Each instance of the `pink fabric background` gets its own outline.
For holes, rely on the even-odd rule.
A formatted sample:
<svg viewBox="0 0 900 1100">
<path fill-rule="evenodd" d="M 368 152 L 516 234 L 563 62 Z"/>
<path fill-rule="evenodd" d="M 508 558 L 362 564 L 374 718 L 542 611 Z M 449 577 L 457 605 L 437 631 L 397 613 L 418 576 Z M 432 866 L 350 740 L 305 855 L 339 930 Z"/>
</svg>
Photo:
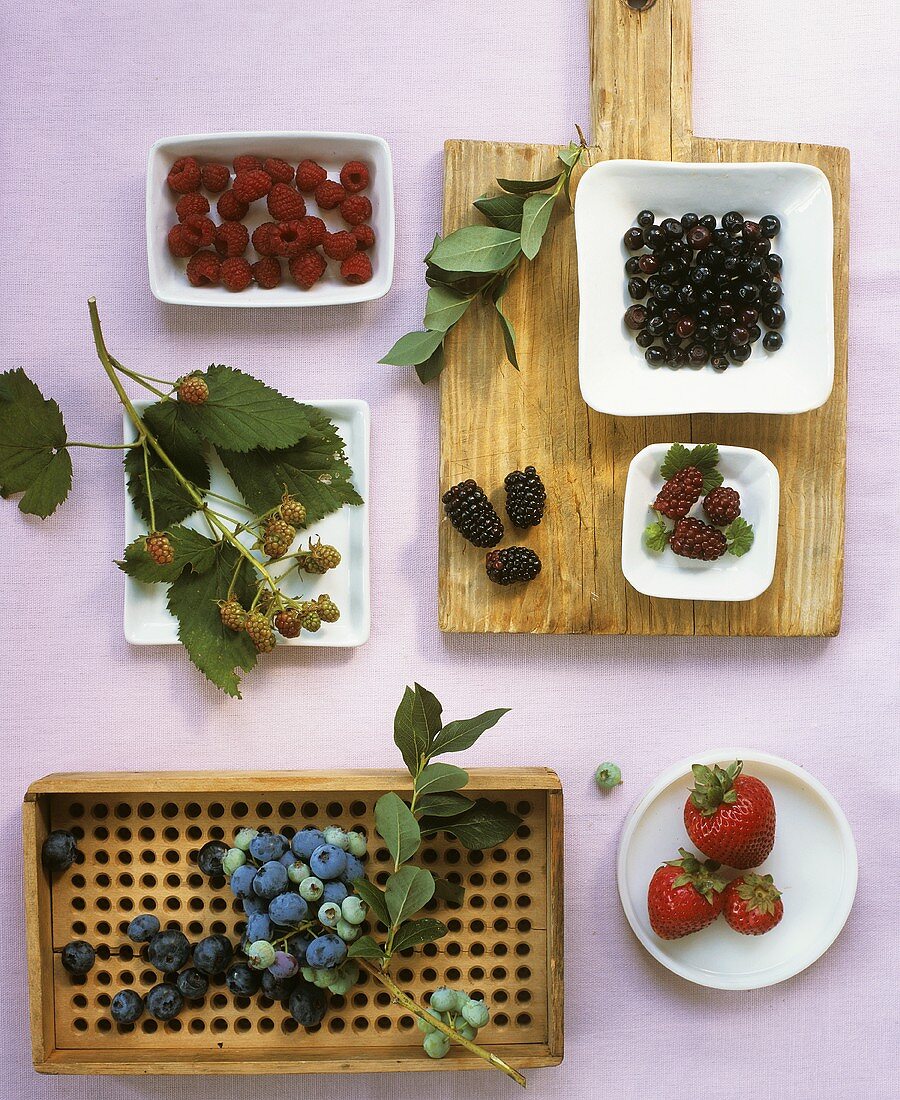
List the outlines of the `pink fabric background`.
<svg viewBox="0 0 900 1100">
<path fill-rule="evenodd" d="M 499 1097 L 518 1095 L 500 1075 L 185 1079 L 49 1079 L 33 1075 L 27 1038 L 19 850 L 19 803 L 29 780 L 59 769 L 336 767 L 395 763 L 390 720 L 404 685 L 413 676 L 439 693 L 450 717 L 506 703 L 514 713 L 466 757 L 469 764 L 546 764 L 560 771 L 567 796 L 567 1058 L 561 1069 L 531 1073 L 532 1096 L 693 1097 L 687 1059 L 709 1059 L 703 1080 L 800 1098 L 888 1097 L 897 1071 L 896 932 L 889 818 L 896 810 L 897 658 L 896 511 L 897 245 L 897 12 L 891 3 L 864 9 L 841 0 L 695 0 L 695 128 L 701 134 L 843 144 L 853 151 L 853 276 L 845 619 L 835 640 L 714 640 L 441 636 L 436 627 L 434 511 L 438 396 L 403 371 L 374 365 L 378 354 L 422 316 L 422 257 L 439 222 L 442 140 L 448 136 L 566 142 L 589 119 L 586 5 L 571 0 L 268 4 L 259 0 L 144 3 L 6 4 L 0 188 L 6 241 L 2 331 L 6 366 L 22 365 L 62 403 L 73 437 L 117 440 L 121 415 L 93 357 L 85 300 L 96 293 L 112 349 L 121 360 L 157 374 L 223 361 L 249 369 L 300 398 L 359 397 L 372 404 L 373 637 L 360 651 L 281 651 L 248 680 L 243 704 L 208 689 L 178 649 L 129 649 L 121 633 L 123 577 L 110 562 L 122 549 L 122 479 L 115 459 L 79 451 L 74 495 L 59 515 L 42 524 L 3 506 L 5 762 L 2 772 L 3 1069 L 0 1097 L 12 1100 L 200 1100 Z M 856 832 L 861 862 L 860 891 L 845 933 L 822 961 L 784 986 L 732 995 L 693 987 L 659 968 L 631 937 L 615 897 L 613 859 L 620 823 L 636 795 L 663 766 L 704 746 L 738 740 L 800 761 L 838 795 Z M 395 154 L 398 240 L 395 288 L 386 301 L 341 311 L 222 311 L 165 307 L 149 296 L 143 236 L 145 152 L 161 134 L 266 129 L 356 129 L 385 135 Z M 606 757 L 621 762 L 627 784 L 609 798 L 597 797 L 591 771 Z"/>
</svg>

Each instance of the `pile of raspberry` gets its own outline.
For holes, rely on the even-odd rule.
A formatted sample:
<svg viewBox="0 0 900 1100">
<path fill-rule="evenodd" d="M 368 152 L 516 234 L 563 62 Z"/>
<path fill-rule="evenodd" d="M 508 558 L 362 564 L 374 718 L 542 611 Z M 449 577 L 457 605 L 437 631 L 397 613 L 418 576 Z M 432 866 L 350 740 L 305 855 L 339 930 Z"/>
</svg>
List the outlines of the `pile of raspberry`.
<svg viewBox="0 0 900 1100">
<path fill-rule="evenodd" d="M 192 156 L 182 157 L 171 166 L 166 183 L 177 199 L 174 209 L 179 220 L 168 230 L 167 243 L 172 256 L 187 259 L 186 274 L 191 286 L 222 286 L 235 293 L 255 283 L 262 289 L 273 289 L 283 281 L 283 259 L 291 279 L 300 289 L 309 290 L 326 274 L 329 259 L 338 264 L 341 278 L 352 286 L 370 281 L 373 269 L 367 252 L 375 245 L 375 233 L 370 223 L 372 203 L 364 193 L 370 182 L 369 168 L 361 161 L 350 161 L 341 168 L 338 181 L 329 179 L 325 168 L 309 159 L 295 167 L 280 158 L 240 155 L 233 160 L 233 171 L 223 163 L 201 163 Z M 251 231 L 244 220 L 254 204 L 265 199 L 269 218 Z M 307 201 L 314 201 L 320 211 L 335 211 L 344 224 L 331 230 L 323 219 L 307 212 Z M 244 255 L 251 245 L 257 256 L 255 262 Z M 212 219 L 211 201 L 215 201 L 219 223 Z"/>
</svg>

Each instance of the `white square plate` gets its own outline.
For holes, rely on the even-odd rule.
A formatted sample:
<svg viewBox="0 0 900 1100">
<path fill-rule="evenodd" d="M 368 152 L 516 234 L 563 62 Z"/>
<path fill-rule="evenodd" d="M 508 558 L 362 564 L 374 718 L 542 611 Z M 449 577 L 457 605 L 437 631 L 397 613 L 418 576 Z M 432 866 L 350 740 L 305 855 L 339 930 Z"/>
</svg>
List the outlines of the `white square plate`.
<svg viewBox="0 0 900 1100">
<path fill-rule="evenodd" d="M 150 286 L 155 298 L 168 303 L 196 306 L 252 307 L 318 306 L 364 302 L 384 297 L 392 285 L 394 247 L 394 216 L 391 150 L 382 138 L 366 134 L 313 132 L 272 132 L 241 132 L 170 137 L 157 141 L 150 151 L 147 170 L 146 225 Z M 359 286 L 343 283 L 332 260 L 323 278 L 308 291 L 296 287 L 283 264 L 283 283 L 267 291 L 253 284 L 242 292 L 231 292 L 223 287 L 192 287 L 185 274 L 186 260 L 173 258 L 167 246 L 167 232 L 176 221 L 175 196 L 165 182 L 171 165 L 180 157 L 193 155 L 201 162 L 220 161 L 231 167 L 233 158 L 241 154 L 282 157 L 295 167 L 302 159 L 314 159 L 336 180 L 343 163 L 359 159 L 369 165 L 371 180 L 365 192 L 374 207 L 371 220 L 377 241 L 368 254 L 373 266 L 373 279 Z M 347 229 L 337 210 L 322 211 L 307 197 L 308 212 L 323 219 L 330 230 Z M 264 199 L 254 203 L 244 221 L 251 233 L 262 222 L 271 220 Z M 218 196 L 205 193 L 210 202 L 212 219 L 218 222 L 215 206 Z M 257 257 L 250 244 L 247 254 L 251 262 Z"/>
<path fill-rule="evenodd" d="M 370 407 L 360 400 L 308 401 L 333 420 L 345 444 L 346 456 L 353 470 L 353 485 L 363 498 L 363 505 L 343 507 L 308 528 L 300 529 L 295 548 L 312 536 L 338 548 L 342 556 L 340 566 L 324 575 L 300 575 L 294 570 L 285 581 L 284 588 L 289 594 L 314 599 L 325 591 L 335 600 L 342 614 L 337 623 L 323 625 L 317 633 L 304 632 L 295 640 L 276 635 L 279 645 L 318 647 L 355 647 L 367 642 L 370 631 L 370 600 L 368 512 Z M 178 624 L 166 607 L 167 584 L 143 584 L 127 576 L 125 583 L 124 630 L 127 642 L 139 645 L 178 644 Z M 208 457 L 211 473 L 211 490 L 226 496 L 241 497 L 214 451 Z M 133 506 L 125 486 L 125 525 L 126 545 L 148 530 Z M 231 510 L 219 501 L 216 508 L 240 522 L 248 516 Z M 206 530 L 198 514 L 184 520 L 185 525 L 201 531 Z M 135 439 L 133 426 L 125 413 L 124 438 L 127 443 Z M 135 406 L 141 414 L 152 402 L 136 400 Z M 255 540 L 249 535 L 244 537 L 248 547 Z"/>
<path fill-rule="evenodd" d="M 756 598 L 770 586 L 774 575 L 778 527 L 780 485 L 777 469 L 761 452 L 752 449 L 719 445 L 719 469 L 726 485 L 736 489 L 741 497 L 741 516 L 754 528 L 754 541 L 749 551 L 739 558 L 728 553 L 711 562 L 680 557 L 667 548 L 658 553 L 647 548 L 643 537 L 644 529 L 658 517 L 650 508 L 664 482 L 659 470 L 670 443 L 658 443 L 647 446 L 632 459 L 627 476 L 623 515 L 622 546 L 622 569 L 627 580 L 635 589 L 651 597 L 693 600 L 742 601 Z M 703 519 L 702 511 L 695 508 L 690 514 Z"/>
<path fill-rule="evenodd" d="M 830 395 L 834 378 L 833 255 L 833 208 L 829 181 L 817 167 L 796 163 L 676 163 L 616 160 L 599 163 L 586 171 L 576 192 L 575 214 L 580 302 L 579 337 L 579 376 L 582 395 L 589 406 L 600 412 L 626 416 L 720 412 L 800 413 L 823 405 Z M 690 211 L 720 217 L 729 210 L 737 210 L 753 220 L 772 212 L 783 222 L 773 247 L 783 258 L 784 304 L 787 315 L 782 349 L 769 354 L 757 343 L 749 360 L 719 373 L 709 367 L 651 367 L 622 320 L 630 304 L 623 267 L 628 255 L 622 237 L 642 208 L 652 209 L 658 221 Z"/>
</svg>

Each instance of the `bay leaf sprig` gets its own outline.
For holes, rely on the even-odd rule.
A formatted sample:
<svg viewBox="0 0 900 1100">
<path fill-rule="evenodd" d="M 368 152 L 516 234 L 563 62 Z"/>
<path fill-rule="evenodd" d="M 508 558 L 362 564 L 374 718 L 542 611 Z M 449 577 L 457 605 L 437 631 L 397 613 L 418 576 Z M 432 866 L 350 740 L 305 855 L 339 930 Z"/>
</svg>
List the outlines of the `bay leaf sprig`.
<svg viewBox="0 0 900 1100">
<path fill-rule="evenodd" d="M 438 235 L 425 258 L 427 292 L 423 329 L 402 336 L 379 362 L 386 365 L 413 366 L 423 384 L 437 377 L 444 368 L 444 338 L 477 297 L 494 307 L 501 328 L 507 359 L 517 370 L 519 366 L 513 325 L 502 309 L 501 301 L 522 259 L 533 260 L 539 252 L 557 199 L 562 195 L 570 202 L 572 173 L 586 152 L 586 144 L 579 130 L 580 139 L 559 150 L 560 172 L 548 178 L 537 180 L 496 179 L 502 194 L 481 196 L 472 203 L 492 224 L 465 226 L 442 238 Z"/>
</svg>

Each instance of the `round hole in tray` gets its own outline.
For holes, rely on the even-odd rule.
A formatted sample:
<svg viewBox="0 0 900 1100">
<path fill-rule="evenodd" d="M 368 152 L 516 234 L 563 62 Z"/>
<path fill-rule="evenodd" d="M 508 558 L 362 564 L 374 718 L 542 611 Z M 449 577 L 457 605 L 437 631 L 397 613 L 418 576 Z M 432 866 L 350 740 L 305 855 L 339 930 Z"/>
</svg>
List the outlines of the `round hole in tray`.
<svg viewBox="0 0 900 1100">
<path fill-rule="evenodd" d="M 524 817 L 531 813 L 532 807 L 528 801 L 524 801 L 517 802 L 515 809 L 516 814 L 521 817 Z"/>
<path fill-rule="evenodd" d="M 114 813 L 119 820 L 124 820 L 130 817 L 132 812 L 131 806 L 127 803 L 119 803 L 115 806 Z"/>
<path fill-rule="evenodd" d="M 343 807 L 341 803 L 337 801 L 332 801 L 327 804 L 326 812 L 327 817 L 333 821 L 336 821 L 343 816 Z"/>
<path fill-rule="evenodd" d="M 228 1023 L 224 1018 L 216 1017 L 211 1021 L 210 1026 L 211 1030 L 216 1033 L 220 1033 L 226 1031 L 228 1027 Z"/>
<path fill-rule="evenodd" d="M 427 967 L 421 971 L 421 980 L 431 983 L 437 979 L 437 971 L 431 967 Z M 449 978 L 449 971 L 448 976 Z"/>
<path fill-rule="evenodd" d="M 72 827 L 71 831 L 75 837 L 79 840 L 83 839 L 85 835 L 85 830 L 80 826 L 76 825 Z M 81 857 L 80 863 L 84 861 L 84 852 L 80 852 L 76 854 Z"/>
<path fill-rule="evenodd" d="M 231 812 L 233 817 L 242 818 L 246 817 L 249 812 L 249 808 L 246 802 L 238 801 L 232 805 Z"/>
<path fill-rule="evenodd" d="M 72 898 L 71 904 L 74 909 L 78 911 L 83 911 L 86 907 L 86 903 L 84 899 L 77 896 Z"/>
<path fill-rule="evenodd" d="M 516 1001 L 520 1004 L 528 1004 L 532 999 L 532 993 L 527 989 L 520 989 L 516 994 Z"/>
<path fill-rule="evenodd" d="M 185 836 L 190 840 L 194 842 L 199 841 L 203 835 L 202 829 L 197 826 L 189 826 L 185 831 Z"/>
<path fill-rule="evenodd" d="M 120 946 L 119 951 L 119 958 L 123 961 L 130 961 L 134 958 L 135 952 L 133 948 L 127 943 Z M 127 922 L 122 921 L 120 927 L 123 925 L 127 930 Z"/>
<path fill-rule="evenodd" d="M 509 1021 L 509 1017 L 504 1013 L 499 1013 L 494 1016 L 493 1022 L 498 1028 L 502 1028 L 508 1025 Z"/>
<path fill-rule="evenodd" d="M 531 858 L 531 853 L 529 849 L 521 848 L 516 851 L 516 855 L 515 857 L 518 862 L 529 862 Z"/>
<path fill-rule="evenodd" d="M 521 934 L 526 934 L 532 930 L 532 924 L 530 920 L 526 918 L 520 918 L 516 923 L 516 930 Z"/>
<path fill-rule="evenodd" d="M 235 1030 L 240 1033 L 245 1033 L 250 1031 L 252 1027 L 251 1021 L 246 1017 L 237 1017 L 234 1023 Z"/>
<path fill-rule="evenodd" d="M 156 1019 L 147 1019 L 142 1022 L 141 1027 L 142 1031 L 147 1034 L 154 1034 L 158 1029 L 158 1025 Z"/>
<path fill-rule="evenodd" d="M 95 838 L 100 841 L 106 841 L 109 837 L 109 830 L 104 826 L 99 826 L 92 831 Z"/>
<path fill-rule="evenodd" d="M 105 866 L 109 862 L 110 858 L 109 853 L 100 848 L 94 855 L 94 861 Z M 116 857 L 119 862 L 124 863 L 131 863 L 131 855 L 126 851 L 122 851 Z M 84 863 L 84 853 L 79 853 L 80 858 L 76 859 L 78 863 Z"/>
<path fill-rule="evenodd" d="M 470 945 L 469 954 L 475 957 L 482 957 L 485 953 L 485 945 L 479 942 L 475 942 Z"/>
<path fill-rule="evenodd" d="M 477 887 L 482 887 L 485 883 L 485 876 L 479 872 L 476 872 L 469 876 L 469 881 L 472 886 Z"/>
<path fill-rule="evenodd" d="M 86 924 L 82 921 L 76 921 L 72 923 L 72 930 L 75 935 L 83 936 L 87 930 Z"/>
<path fill-rule="evenodd" d="M 107 897 L 97 897 L 94 903 L 97 909 L 106 912 L 110 910 L 112 906 L 111 900 Z"/>
<path fill-rule="evenodd" d="M 428 958 L 435 958 L 438 953 L 438 946 L 434 943 L 426 943 L 421 948 L 423 955 Z"/>
<path fill-rule="evenodd" d="M 188 875 L 186 881 L 189 886 L 196 890 L 202 887 L 204 883 L 204 880 L 202 875 L 196 872 L 193 872 Z"/>
<path fill-rule="evenodd" d="M 212 922 L 210 926 L 211 932 L 217 934 L 226 934 L 228 930 L 227 924 L 222 921 L 218 920 Z"/>
<path fill-rule="evenodd" d="M 155 813 L 155 806 L 151 803 L 147 802 L 143 802 L 138 805 L 137 812 L 138 816 L 143 819 L 148 819 L 153 817 Z"/>
<path fill-rule="evenodd" d="M 272 805 L 266 801 L 262 801 L 256 805 L 256 815 L 261 818 L 267 818 L 271 816 L 273 811 Z M 213 817 L 212 812 L 212 807 L 210 807 L 210 812 Z"/>
<path fill-rule="evenodd" d="M 179 830 L 173 826 L 168 826 L 161 832 L 164 839 L 171 843 L 176 842 L 179 838 Z"/>
<path fill-rule="evenodd" d="M 309 819 L 316 817 L 318 813 L 318 806 L 313 802 L 308 801 L 302 804 L 301 813 L 302 817 Z"/>
<path fill-rule="evenodd" d="M 96 876 L 95 880 L 98 887 L 105 888 L 109 886 L 111 882 L 110 876 L 104 872 Z"/>
<path fill-rule="evenodd" d="M 503 988 L 495 990 L 492 998 L 495 1003 L 500 1004 L 505 1004 L 509 998 L 508 993 Z"/>
<path fill-rule="evenodd" d="M 504 917 L 498 917 L 493 923 L 494 930 L 501 933 L 507 931 L 509 927 L 509 921 Z"/>
<path fill-rule="evenodd" d="M 507 944 L 502 942 L 494 944 L 492 951 L 494 955 L 498 957 L 504 957 L 508 954 L 509 948 Z"/>
<path fill-rule="evenodd" d="M 112 1021 L 106 1017 L 102 1017 L 96 1021 L 96 1028 L 102 1033 L 109 1033 L 112 1029 Z"/>
<path fill-rule="evenodd" d="M 172 802 L 165 802 L 161 808 L 161 813 L 163 817 L 171 820 L 178 816 L 179 810 L 178 806 Z"/>
<path fill-rule="evenodd" d="M 116 836 L 119 841 L 125 843 L 129 842 L 132 838 L 132 831 L 130 828 L 122 826 L 116 830 Z"/>
<path fill-rule="evenodd" d="M 169 896 L 165 900 L 165 907 L 170 911 L 178 911 L 181 907 L 181 902 L 179 898 Z"/>
<path fill-rule="evenodd" d="M 515 948 L 515 954 L 520 957 L 527 957 L 531 952 L 531 948 L 529 944 L 525 943 L 518 943 Z"/>
<path fill-rule="evenodd" d="M 461 977 L 461 971 L 456 967 L 451 967 L 446 970 L 445 975 L 446 981 L 451 982 L 458 981 Z M 426 973 L 423 973 L 422 977 L 430 981 L 434 980 L 434 978 L 426 977 Z M 437 977 L 433 970 L 431 971 L 435 978 Z"/>
<path fill-rule="evenodd" d="M 499 886 L 504 886 L 508 884 L 509 880 L 509 876 L 504 872 L 495 872 L 492 876 L 492 884 Z"/>
<path fill-rule="evenodd" d="M 141 841 L 148 843 L 154 841 L 156 837 L 156 830 L 148 826 L 144 826 L 139 830 L 138 835 Z"/>
<path fill-rule="evenodd" d="M 199 818 L 201 816 L 202 810 L 199 804 L 195 802 L 188 802 L 184 809 L 184 816 L 192 820 Z"/>
<path fill-rule="evenodd" d="M 479 865 L 483 862 L 485 857 L 483 852 L 479 850 L 469 851 L 467 855 L 467 861 L 472 865 Z"/>
<path fill-rule="evenodd" d="M 516 883 L 521 886 L 525 886 L 531 883 L 532 877 L 530 873 L 526 871 L 519 871 L 516 876 Z"/>
<path fill-rule="evenodd" d="M 426 864 L 432 864 L 436 863 L 439 857 L 437 851 L 434 849 L 429 847 L 422 850 L 421 857 Z"/>
<path fill-rule="evenodd" d="M 329 1020 L 328 1025 L 328 1030 L 332 1033 L 341 1033 L 345 1028 L 345 1021 L 339 1017 L 334 1017 Z"/>
<path fill-rule="evenodd" d="M 196 1017 L 190 1020 L 189 1027 L 190 1031 L 196 1034 L 202 1033 L 205 1029 L 205 1022 L 201 1017 Z"/>
<path fill-rule="evenodd" d="M 299 1026 L 295 1020 L 291 1017 L 287 1017 L 281 1021 L 281 1029 L 283 1033 L 288 1034 L 294 1033 L 298 1030 Z"/>
<path fill-rule="evenodd" d="M 88 1029 L 88 1021 L 82 1017 L 76 1017 L 73 1021 L 73 1026 L 77 1031 L 84 1032 Z"/>
<path fill-rule="evenodd" d="M 111 927 L 109 923 L 105 921 L 101 921 L 96 924 L 96 931 L 98 935 L 107 936 L 111 934 Z"/>
<path fill-rule="evenodd" d="M 383 1008 L 388 1006 L 391 1002 L 391 997 L 387 992 L 382 990 L 374 996 L 374 1001 L 378 1006 Z"/>
<path fill-rule="evenodd" d="M 368 997 L 363 993 L 355 993 L 352 999 L 353 1006 L 357 1008 L 364 1008 L 368 1003 Z M 406 982 L 410 981 L 412 976 L 410 971 L 401 969 L 398 973 L 398 980 L 402 982 Z M 408 973 L 409 977 L 404 978 L 403 975 Z"/>
<path fill-rule="evenodd" d="M 140 861 L 151 864 L 156 862 L 156 853 L 151 849 L 145 849 L 140 854 Z"/>
<path fill-rule="evenodd" d="M 494 862 L 505 862 L 508 858 L 508 853 L 506 849 L 502 848 L 496 848 L 491 854 Z"/>
<path fill-rule="evenodd" d="M 79 818 L 83 816 L 85 811 L 84 807 L 81 803 L 75 802 L 69 805 L 68 810 L 68 815 L 74 818 Z"/>
<path fill-rule="evenodd" d="M 516 897 L 515 903 L 517 908 L 521 909 L 525 909 L 530 907 L 532 903 L 532 900 L 530 896 L 525 894 L 521 894 Z"/>
<path fill-rule="evenodd" d="M 516 1024 L 521 1027 L 528 1027 L 532 1022 L 532 1018 L 530 1014 L 525 1012 L 522 1012 L 516 1015 Z"/>
<path fill-rule="evenodd" d="M 73 996 L 72 1001 L 73 1006 L 80 1008 L 85 1008 L 88 1003 L 87 997 L 82 994 L 77 994 Z"/>
<path fill-rule="evenodd" d="M 359 1016 L 354 1018 L 352 1026 L 354 1031 L 361 1032 L 368 1030 L 369 1026 L 369 1020 L 363 1016 Z"/>
<path fill-rule="evenodd" d="M 91 809 L 91 815 L 99 820 L 105 819 L 109 813 L 109 807 L 104 803 L 95 803 Z"/>
<path fill-rule="evenodd" d="M 180 856 L 179 852 L 174 849 L 167 849 L 164 854 L 164 859 L 171 864 L 175 864 L 179 862 Z"/>
<path fill-rule="evenodd" d="M 217 820 L 223 817 L 225 813 L 225 808 L 220 802 L 212 802 L 208 808 L 208 813 L 211 818 Z"/>
<path fill-rule="evenodd" d="M 297 809 L 296 804 L 291 801 L 283 801 L 279 806 L 279 814 L 282 818 L 287 819 L 293 818 L 297 813 Z"/>
<path fill-rule="evenodd" d="M 258 1028 L 261 1033 L 269 1033 L 273 1031 L 275 1027 L 274 1021 L 269 1016 L 265 1016 L 258 1020 Z"/>
<path fill-rule="evenodd" d="M 484 907 L 485 903 L 484 897 L 478 894 L 474 894 L 469 899 L 469 904 L 472 909 L 480 909 Z"/>
<path fill-rule="evenodd" d="M 523 840 L 531 837 L 531 829 L 526 825 L 521 825 L 515 832 L 516 837 Z"/>
<path fill-rule="evenodd" d="M 165 876 L 164 882 L 166 886 L 172 889 L 176 889 L 180 887 L 181 883 L 181 878 L 177 873 L 171 872 Z"/>
<path fill-rule="evenodd" d="M 461 953 L 461 945 L 455 942 L 446 943 L 445 952 L 448 956 L 455 957 Z"/>
<path fill-rule="evenodd" d="M 494 966 L 491 971 L 491 975 L 492 979 L 499 981 L 505 980 L 509 974 L 504 966 Z"/>
<path fill-rule="evenodd" d="M 458 933 L 462 930 L 462 922 L 457 918 L 451 918 L 445 922 L 449 932 Z"/>
<path fill-rule="evenodd" d="M 459 851 L 455 849 L 448 849 L 444 854 L 443 860 L 447 864 L 454 865 L 459 863 L 461 859 L 461 855 Z"/>
<path fill-rule="evenodd" d="M 366 813 L 367 808 L 364 802 L 359 800 L 355 800 L 350 803 L 349 810 L 351 815 L 355 818 L 362 818 Z"/>
</svg>

